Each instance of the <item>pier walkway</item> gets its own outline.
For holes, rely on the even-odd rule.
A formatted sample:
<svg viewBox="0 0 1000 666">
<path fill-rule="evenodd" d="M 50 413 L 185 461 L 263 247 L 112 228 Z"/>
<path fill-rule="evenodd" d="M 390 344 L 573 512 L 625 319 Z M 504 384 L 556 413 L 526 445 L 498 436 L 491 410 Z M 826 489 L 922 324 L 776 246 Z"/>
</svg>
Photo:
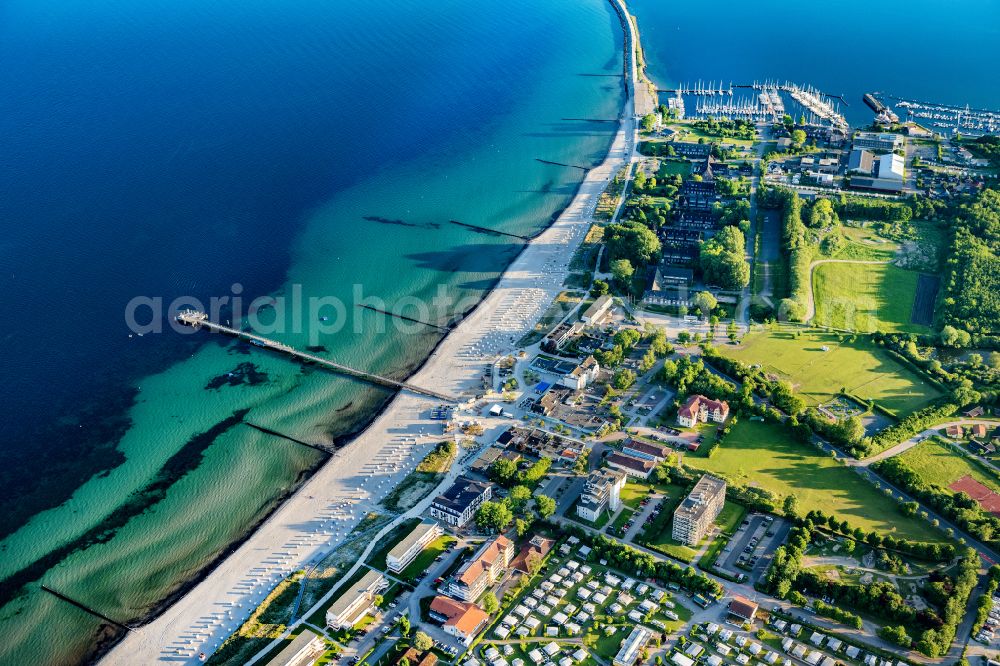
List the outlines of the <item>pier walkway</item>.
<svg viewBox="0 0 1000 666">
<path fill-rule="evenodd" d="M 288 355 L 301 361 L 322 366 L 334 371 L 363 381 L 434 398 L 445 402 L 454 403 L 462 402 L 458 398 L 372 373 L 355 369 L 328 359 L 304 352 L 282 343 L 249 332 L 236 329 L 210 321 L 206 313 L 194 310 L 186 310 L 178 314 L 176 318 L 178 322 L 197 329 L 203 327 L 211 331 L 225 334 L 245 340 L 257 346 Z"/>
</svg>

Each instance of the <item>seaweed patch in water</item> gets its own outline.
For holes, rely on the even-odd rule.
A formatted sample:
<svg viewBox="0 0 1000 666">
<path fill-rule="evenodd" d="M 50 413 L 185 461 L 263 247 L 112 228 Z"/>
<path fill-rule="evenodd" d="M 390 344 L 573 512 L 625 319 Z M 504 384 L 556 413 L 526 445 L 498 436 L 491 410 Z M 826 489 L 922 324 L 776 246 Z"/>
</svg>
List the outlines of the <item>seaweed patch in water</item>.
<svg viewBox="0 0 1000 666">
<path fill-rule="evenodd" d="M 235 369 L 227 373 L 212 378 L 205 386 L 206 390 L 217 389 L 223 386 L 235 386 L 246 384 L 253 386 L 268 382 L 268 377 L 267 373 L 260 371 L 254 363 L 250 362 L 242 362 Z"/>
</svg>

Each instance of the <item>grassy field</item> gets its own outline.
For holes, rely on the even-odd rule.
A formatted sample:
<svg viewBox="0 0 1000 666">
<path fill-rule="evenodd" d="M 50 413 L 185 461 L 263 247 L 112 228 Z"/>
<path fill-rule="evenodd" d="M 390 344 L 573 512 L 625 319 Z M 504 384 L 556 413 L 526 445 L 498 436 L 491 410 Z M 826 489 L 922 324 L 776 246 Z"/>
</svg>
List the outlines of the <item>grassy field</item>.
<svg viewBox="0 0 1000 666">
<path fill-rule="evenodd" d="M 830 258 L 857 260 L 890 261 L 895 257 L 901 246 L 896 242 L 878 235 L 871 226 L 844 226 L 838 231 L 843 235 L 844 241 L 837 251 L 832 254 Z"/>
<path fill-rule="evenodd" d="M 641 501 L 649 495 L 651 488 L 649 484 L 638 482 L 630 478 L 621 491 L 620 496 L 623 503 L 634 510 L 638 510 L 641 505 Z"/>
<path fill-rule="evenodd" d="M 840 334 L 806 330 L 802 328 L 778 326 L 772 330 L 756 331 L 746 336 L 739 347 L 726 345 L 718 347 L 721 353 L 751 364 L 760 364 L 768 371 L 792 382 L 801 396 L 811 405 L 827 402 L 843 389 L 866 400 L 871 399 L 898 415 L 903 415 L 925 406 L 940 396 L 939 391 L 890 357 L 887 352 L 865 339 L 859 339 L 853 342 Z M 821 351 L 827 345 L 828 351 Z"/>
<path fill-rule="evenodd" d="M 691 164 L 689 161 L 680 159 L 676 160 L 668 159 L 663 159 L 660 163 L 656 176 L 658 178 L 662 178 L 669 175 L 679 175 L 686 176 L 690 174 L 691 170 Z"/>
<path fill-rule="evenodd" d="M 878 330 L 923 333 L 930 331 L 928 327 L 910 323 L 919 272 L 904 270 L 889 264 L 862 264 L 828 263 L 815 266 L 813 276 L 813 288 L 816 310 L 813 322 L 819 325 L 868 333 Z"/>
<path fill-rule="evenodd" d="M 723 476 L 732 484 L 760 487 L 780 497 L 796 495 L 801 513 L 816 509 L 838 516 L 867 531 L 873 529 L 900 537 L 925 541 L 941 540 L 941 535 L 919 518 L 908 518 L 899 513 L 896 504 L 850 469 L 810 447 L 793 440 L 786 429 L 779 425 L 756 421 L 742 420 L 734 426 L 730 434 L 710 459 L 687 459 L 688 465 Z"/>
<path fill-rule="evenodd" d="M 398 578 L 407 581 L 414 581 L 426 572 L 428 568 L 438 556 L 453 546 L 458 541 L 453 537 L 446 534 L 439 537 L 427 545 L 423 551 L 398 575 Z"/>
<path fill-rule="evenodd" d="M 936 439 L 929 439 L 899 455 L 899 459 L 917 472 L 926 483 L 931 483 L 946 487 L 955 481 L 968 475 L 1000 494 L 1000 479 L 989 469 L 955 450 L 951 445 Z"/>
</svg>

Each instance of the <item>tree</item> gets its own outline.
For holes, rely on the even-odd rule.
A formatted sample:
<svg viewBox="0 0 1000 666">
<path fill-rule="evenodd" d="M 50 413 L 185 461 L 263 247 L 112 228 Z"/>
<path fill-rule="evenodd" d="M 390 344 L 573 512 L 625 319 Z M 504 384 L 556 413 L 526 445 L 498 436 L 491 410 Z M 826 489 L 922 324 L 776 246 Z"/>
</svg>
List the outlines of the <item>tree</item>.
<svg viewBox="0 0 1000 666">
<path fill-rule="evenodd" d="M 826 198 L 817 198 L 810 211 L 810 226 L 816 228 L 825 228 L 839 223 L 839 219 L 830 200 Z"/>
<path fill-rule="evenodd" d="M 994 351 L 989 354 L 988 358 L 988 362 L 989 366 L 993 369 L 1000 369 L 1000 352 Z"/>
<path fill-rule="evenodd" d="M 798 515 L 798 498 L 794 495 L 789 495 L 785 497 L 783 504 L 783 511 L 786 516 L 791 518 Z"/>
<path fill-rule="evenodd" d="M 410 664 L 409 659 L 404 656 L 399 661 L 397 665 L 398 666 L 410 666 Z"/>
<path fill-rule="evenodd" d="M 619 259 L 611 262 L 610 266 L 611 272 L 620 285 L 624 288 L 628 287 L 635 271 L 631 263 L 628 259 Z"/>
<path fill-rule="evenodd" d="M 521 518 L 517 518 L 514 522 L 515 531 L 518 537 L 524 537 L 530 529 L 531 525 L 527 520 Z"/>
<path fill-rule="evenodd" d="M 629 350 L 633 348 L 641 339 L 641 333 L 637 330 L 630 328 L 623 328 L 614 335 L 613 340 L 615 344 Z"/>
<path fill-rule="evenodd" d="M 966 331 L 947 324 L 943 328 L 940 335 L 941 341 L 944 345 L 952 347 L 963 347 L 968 346 L 971 340 L 970 334 Z"/>
<path fill-rule="evenodd" d="M 595 297 L 599 297 L 605 295 L 609 292 L 609 285 L 607 281 L 596 279 L 593 283 L 591 289 L 590 294 Z"/>
<path fill-rule="evenodd" d="M 511 490 L 507 498 L 510 504 L 511 510 L 516 512 L 524 506 L 531 498 L 531 491 L 527 486 L 521 485 L 516 485 Z"/>
<path fill-rule="evenodd" d="M 707 283 L 716 284 L 727 289 L 741 289 L 749 284 L 750 274 L 750 266 L 746 259 L 746 242 L 744 233 L 738 227 L 726 226 L 706 242 L 702 243 L 699 253 L 699 263 Z"/>
<path fill-rule="evenodd" d="M 650 113 L 643 116 L 641 121 L 642 125 L 642 129 L 647 132 L 652 130 L 656 124 L 656 118 L 655 114 Z"/>
<path fill-rule="evenodd" d="M 718 304 L 717 299 L 709 292 L 704 291 L 696 293 L 691 302 L 701 313 L 702 317 L 708 317 Z"/>
<path fill-rule="evenodd" d="M 727 325 L 727 335 L 731 342 L 736 342 L 738 335 L 738 328 L 735 320 L 731 320 Z"/>
<path fill-rule="evenodd" d="M 480 606 L 487 614 L 492 615 L 499 611 L 500 605 L 495 594 L 491 591 L 487 591 L 480 600 Z"/>
<path fill-rule="evenodd" d="M 796 148 L 801 148 L 806 143 L 807 136 L 804 130 L 796 129 L 791 132 L 791 139 L 792 145 Z"/>
<path fill-rule="evenodd" d="M 540 517 L 544 519 L 549 517 L 555 513 L 556 507 L 556 503 L 554 499 L 545 495 L 540 494 L 535 496 L 536 503 Z"/>
<path fill-rule="evenodd" d="M 622 259 L 628 259 L 634 266 L 645 265 L 649 263 L 660 253 L 661 247 L 660 240 L 652 230 L 641 222 L 636 220 L 627 220 L 623 222 L 609 225 L 605 228 L 604 240 L 611 260 Z"/>
<path fill-rule="evenodd" d="M 376 607 L 381 607 L 384 602 L 384 596 L 380 594 L 376 594 L 373 599 L 373 605 Z"/>
<path fill-rule="evenodd" d="M 492 464 L 490 468 L 490 477 L 494 480 L 502 485 L 508 485 L 516 479 L 518 472 L 518 468 L 517 463 L 509 459 L 500 457 L 496 459 Z"/>
<path fill-rule="evenodd" d="M 505 503 L 499 502 L 485 501 L 480 507 L 476 514 L 476 524 L 481 529 L 496 532 L 502 532 L 513 521 L 513 513 Z"/>
<path fill-rule="evenodd" d="M 422 631 L 417 631 L 414 637 L 413 645 L 418 651 L 423 652 L 430 650 L 433 646 L 433 639 L 426 633 Z"/>
<path fill-rule="evenodd" d="M 404 615 L 400 617 L 399 623 L 400 631 L 403 636 L 408 636 L 411 630 L 411 624 L 408 616 Z"/>
<path fill-rule="evenodd" d="M 612 383 L 615 388 L 619 390 L 625 390 L 631 387 L 636 382 L 636 376 L 635 372 L 629 369 L 623 369 L 616 373 L 613 378 Z"/>
</svg>

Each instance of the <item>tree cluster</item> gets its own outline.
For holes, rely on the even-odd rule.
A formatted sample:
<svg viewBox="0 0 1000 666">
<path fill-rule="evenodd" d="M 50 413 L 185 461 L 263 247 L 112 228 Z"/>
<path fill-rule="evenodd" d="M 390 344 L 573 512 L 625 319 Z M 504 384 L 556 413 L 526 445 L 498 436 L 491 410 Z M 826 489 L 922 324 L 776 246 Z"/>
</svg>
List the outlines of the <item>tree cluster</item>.
<svg viewBox="0 0 1000 666">
<path fill-rule="evenodd" d="M 750 276 L 750 266 L 746 258 L 746 240 L 742 231 L 736 226 L 725 226 L 713 237 L 702 243 L 700 250 L 700 266 L 706 282 L 717 285 L 728 290 L 741 290 L 749 284 Z"/>
<path fill-rule="evenodd" d="M 1000 191 L 984 188 L 972 202 L 959 207 L 954 219 L 949 257 L 946 263 L 944 280 L 943 319 L 956 330 L 964 331 L 979 343 L 1000 347 L 1000 335 L 997 324 L 1000 319 Z M 966 343 L 964 336 L 951 334 L 954 342 Z"/>
</svg>

